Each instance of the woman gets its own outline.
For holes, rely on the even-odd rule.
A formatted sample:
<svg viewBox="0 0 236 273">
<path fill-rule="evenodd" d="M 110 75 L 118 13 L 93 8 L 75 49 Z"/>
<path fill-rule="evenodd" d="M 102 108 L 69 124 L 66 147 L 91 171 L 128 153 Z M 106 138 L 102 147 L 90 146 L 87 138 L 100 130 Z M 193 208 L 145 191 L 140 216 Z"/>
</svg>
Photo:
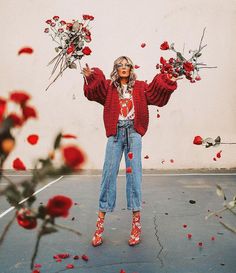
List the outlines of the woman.
<svg viewBox="0 0 236 273">
<path fill-rule="evenodd" d="M 161 107 L 166 105 L 173 91 L 177 88 L 176 79 L 166 74 L 157 74 L 149 85 L 143 81 L 136 80 L 133 63 L 129 57 L 121 56 L 115 60 L 110 80 L 106 80 L 105 76 L 101 70 L 97 68 L 90 69 L 88 64 L 82 71 L 86 79 L 84 86 L 84 93 L 88 100 L 95 101 L 103 105 L 104 109 L 103 119 L 108 139 L 106 149 L 100 192 L 98 217 L 96 225 L 96 230 L 92 239 L 92 245 L 95 246 L 101 245 L 103 241 L 102 236 L 104 229 L 104 221 L 106 212 L 111 212 L 115 209 L 116 195 L 116 181 L 121 159 L 124 151 L 126 166 L 126 187 L 127 209 L 132 211 L 132 226 L 129 240 L 128 242 L 130 246 L 134 246 L 140 242 L 141 228 L 140 217 L 141 203 L 142 205 L 141 196 L 142 168 L 141 155 L 142 137 L 147 131 L 149 119 L 148 105 L 155 105 Z"/>
</svg>

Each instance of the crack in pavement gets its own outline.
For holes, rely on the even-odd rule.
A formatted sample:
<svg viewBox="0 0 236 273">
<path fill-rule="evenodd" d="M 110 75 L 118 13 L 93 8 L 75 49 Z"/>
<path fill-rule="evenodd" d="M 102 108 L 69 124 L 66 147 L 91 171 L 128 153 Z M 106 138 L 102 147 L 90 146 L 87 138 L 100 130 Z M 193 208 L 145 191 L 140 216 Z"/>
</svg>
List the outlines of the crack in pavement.
<svg viewBox="0 0 236 273">
<path fill-rule="evenodd" d="M 164 267 L 165 266 L 164 263 L 163 259 L 160 257 L 162 253 L 164 248 L 160 240 L 158 233 L 159 233 L 158 228 L 157 219 L 157 215 L 155 215 L 153 219 L 154 224 L 155 236 L 158 243 L 160 247 L 160 249 L 158 253 L 156 258 L 160 261 L 161 265 L 161 267 Z"/>
</svg>

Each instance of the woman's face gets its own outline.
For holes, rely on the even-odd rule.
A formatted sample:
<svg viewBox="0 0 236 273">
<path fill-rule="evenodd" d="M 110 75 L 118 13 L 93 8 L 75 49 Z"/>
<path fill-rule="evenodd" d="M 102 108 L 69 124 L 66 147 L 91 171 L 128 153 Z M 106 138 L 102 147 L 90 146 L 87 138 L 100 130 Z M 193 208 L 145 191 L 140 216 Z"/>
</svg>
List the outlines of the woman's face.
<svg viewBox="0 0 236 273">
<path fill-rule="evenodd" d="M 117 68 L 118 74 L 120 78 L 126 78 L 130 76 L 131 64 L 128 63 L 126 59 L 124 59 L 119 63 L 117 64 Z"/>
</svg>

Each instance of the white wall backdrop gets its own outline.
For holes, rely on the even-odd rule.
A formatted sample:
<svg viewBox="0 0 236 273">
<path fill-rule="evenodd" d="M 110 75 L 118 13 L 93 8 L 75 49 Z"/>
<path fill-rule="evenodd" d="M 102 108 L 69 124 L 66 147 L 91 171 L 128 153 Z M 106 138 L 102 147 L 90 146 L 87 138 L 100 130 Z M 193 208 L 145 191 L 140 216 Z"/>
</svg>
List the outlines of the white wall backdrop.
<svg viewBox="0 0 236 273">
<path fill-rule="evenodd" d="M 106 144 L 107 140 L 103 123 L 103 109 L 101 105 L 87 100 L 83 94 L 83 79 L 79 70 L 69 70 L 45 93 L 52 67 L 47 67 L 47 63 L 55 56 L 54 45 L 48 35 L 44 33 L 45 21 L 55 15 L 59 15 L 61 19 L 69 20 L 81 18 L 83 14 L 92 14 L 96 19 L 90 23 L 93 41 L 89 45 L 93 53 L 82 60 L 83 66 L 86 62 L 91 66 L 96 66 L 102 69 L 108 79 L 115 59 L 122 55 L 128 55 L 140 68 L 135 71 L 139 79 L 150 82 L 156 73 L 155 65 L 159 62 L 160 56 L 167 57 L 174 55 L 160 50 L 160 44 L 165 40 L 175 43 L 176 48 L 182 51 L 184 43 L 186 55 L 189 49 L 197 49 L 204 26 L 206 30 L 204 41 L 208 46 L 204 48 L 201 60 L 212 66 L 218 66 L 218 69 L 206 69 L 201 71 L 202 80 L 192 85 L 186 80 L 178 81 L 178 87 L 165 107 L 159 108 L 161 119 L 156 119 L 157 107 L 149 106 L 150 117 L 149 130 L 143 138 L 143 157 L 149 154 L 149 159 L 143 159 L 143 168 L 167 169 L 190 168 L 236 168 L 236 145 L 222 145 L 218 148 L 207 149 L 192 144 L 194 136 L 213 137 L 221 136 L 224 142 L 236 142 L 235 104 L 236 98 L 235 86 L 236 64 L 236 0 L 200 0 L 196 1 L 182 0 L 151 0 L 147 1 L 127 0 L 70 0 L 66 1 L 58 0 L 40 1 L 36 0 L 6 1 L 1 0 L 0 5 L 1 42 L 0 83 L 0 96 L 7 96 L 11 90 L 24 90 L 32 95 L 32 103 L 38 110 L 39 120 L 29 120 L 19 135 L 16 148 L 6 163 L 5 168 L 12 168 L 12 160 L 19 155 L 28 168 L 32 167 L 33 158 L 47 154 L 57 133 L 63 128 L 63 132 L 77 135 L 79 139 L 73 140 L 87 152 L 88 160 L 85 169 L 102 169 Z M 27 135 L 37 133 L 40 138 L 37 145 L 31 146 L 26 142 Z M 18 49 L 24 46 L 30 46 L 35 50 L 32 55 L 17 55 Z M 213 156 L 221 149 L 223 157 L 213 162 Z M 143 42 L 147 43 L 145 49 L 140 46 Z M 123 157 L 121 167 L 125 166 Z M 170 159 L 174 159 L 174 163 L 170 163 Z"/>
</svg>

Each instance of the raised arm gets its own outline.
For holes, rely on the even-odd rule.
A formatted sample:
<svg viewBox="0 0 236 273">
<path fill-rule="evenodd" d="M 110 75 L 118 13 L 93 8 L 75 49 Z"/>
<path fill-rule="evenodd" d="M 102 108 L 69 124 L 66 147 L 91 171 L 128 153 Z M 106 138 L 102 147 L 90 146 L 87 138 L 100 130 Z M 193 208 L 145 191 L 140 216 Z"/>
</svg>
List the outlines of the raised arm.
<svg viewBox="0 0 236 273">
<path fill-rule="evenodd" d="M 146 84 L 145 93 L 148 105 L 155 105 L 161 107 L 167 104 L 171 95 L 173 92 L 177 87 L 176 79 L 171 80 L 167 75 L 168 74 L 157 74 L 154 78 L 150 84 Z"/>
<path fill-rule="evenodd" d="M 108 82 L 105 77 L 103 73 L 100 69 L 95 67 L 95 68 L 90 69 L 86 63 L 86 68 L 83 69 L 83 73 L 86 78 L 87 82 L 85 80 L 84 83 L 84 94 L 87 98 L 88 100 L 95 101 L 103 105 L 105 104 L 106 97 L 107 93 Z"/>
</svg>

